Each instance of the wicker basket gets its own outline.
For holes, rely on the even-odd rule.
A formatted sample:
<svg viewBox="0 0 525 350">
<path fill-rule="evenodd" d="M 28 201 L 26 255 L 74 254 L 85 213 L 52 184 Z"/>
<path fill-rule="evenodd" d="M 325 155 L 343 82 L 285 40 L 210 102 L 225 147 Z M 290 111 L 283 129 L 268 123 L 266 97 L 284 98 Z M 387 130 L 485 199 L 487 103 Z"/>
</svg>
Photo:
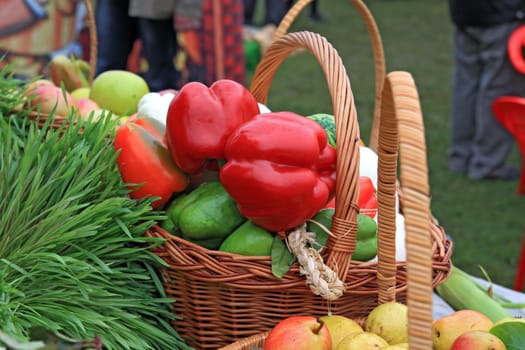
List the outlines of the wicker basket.
<svg viewBox="0 0 525 350">
<path fill-rule="evenodd" d="M 401 181 L 404 185 L 406 229 L 407 233 L 406 240 L 408 254 L 406 266 L 407 272 L 408 337 L 410 350 L 432 350 L 432 283 L 431 279 L 433 254 L 428 238 L 429 198 L 428 175 L 425 157 L 426 157 L 423 123 L 417 90 L 411 75 L 405 72 L 392 72 L 386 76 L 383 94 L 383 98 L 378 150 L 380 157 L 379 169 L 380 175 L 396 164 L 398 142 L 400 146 L 400 161 Z M 255 348 L 262 348 L 269 331 L 265 331 L 237 341 L 219 350 L 247 350 Z M 384 209 L 388 209 L 384 191 L 380 189 L 379 205 L 380 225 L 383 217 Z M 380 187 L 391 187 L 391 177 L 386 183 L 380 182 Z M 358 321 L 362 326 L 366 319 L 362 318 Z M 384 255 L 380 253 L 380 263 L 384 263 L 381 258 Z M 379 288 L 389 287 L 384 285 Z"/>
<path fill-rule="evenodd" d="M 362 0 L 349 0 L 362 18 L 368 33 L 370 39 L 374 61 L 375 79 L 375 99 L 374 110 L 370 138 L 368 145 L 372 150 L 377 151 L 379 127 L 379 119 L 381 95 L 386 72 L 386 66 L 384 52 L 381 35 L 376 22 L 370 10 Z M 286 34 L 298 16 L 313 0 L 297 0 L 286 14 L 275 31 L 273 39 L 276 40 Z"/>
<path fill-rule="evenodd" d="M 146 235 L 166 239 L 166 243 L 154 250 L 169 266 L 163 270 L 166 294 L 175 300 L 173 314 L 182 318 L 174 322 L 174 327 L 190 346 L 200 349 L 215 349 L 246 337 L 268 330 L 284 317 L 295 314 L 325 315 L 328 310 L 356 319 L 365 317 L 378 303 L 394 300 L 405 302 L 407 298 L 407 271 L 405 262 L 395 261 L 395 206 L 397 151 L 397 136 L 395 132 L 383 136 L 389 142 L 379 151 L 378 212 L 378 262 L 360 262 L 351 260 L 351 255 L 355 248 L 358 210 L 357 201 L 359 181 L 359 128 L 348 75 L 337 52 L 325 38 L 313 32 L 298 32 L 285 35 L 270 46 L 256 70 L 250 89 L 259 102 L 266 103 L 266 97 L 276 70 L 288 55 L 297 49 L 306 49 L 316 57 L 326 76 L 333 104 L 338 144 L 336 208 L 330 237 L 322 254 L 325 263 L 336 271 L 346 287 L 345 293 L 338 299 L 330 302 L 311 292 L 296 263 L 281 280 L 272 275 L 270 257 L 251 257 L 209 250 L 174 236 L 155 225 Z M 409 152 L 402 159 L 411 160 L 416 165 L 404 171 L 403 188 L 407 231 L 412 232 L 407 248 L 410 259 L 420 259 L 410 273 L 417 275 L 418 282 L 427 284 L 425 291 L 411 290 L 420 294 L 418 309 L 431 307 L 431 287 L 440 283 L 447 277 L 450 269 L 451 243 L 446 239 L 443 231 L 432 222 L 429 211 L 425 144 L 422 127 L 410 119 L 418 116 L 420 105 L 408 105 L 401 117 L 408 125 L 402 132 L 402 152 Z M 407 87 L 403 103 L 414 103 L 418 101 Z M 402 107 L 384 103 L 384 114 L 392 114 Z"/>
<path fill-rule="evenodd" d="M 91 0 L 83 0 L 86 7 L 86 12 L 89 30 L 90 42 L 90 55 L 89 60 L 90 70 L 90 74 L 88 78 L 89 83 L 91 84 L 94 78 L 96 66 L 98 45 L 96 27 L 92 2 Z M 37 121 L 40 127 L 44 127 L 44 126 L 58 129 L 64 125 L 64 123 L 68 122 L 68 117 L 54 114 L 52 122 L 48 122 L 49 114 L 40 112 L 36 110 L 28 112 L 28 117 L 32 120 Z"/>
</svg>

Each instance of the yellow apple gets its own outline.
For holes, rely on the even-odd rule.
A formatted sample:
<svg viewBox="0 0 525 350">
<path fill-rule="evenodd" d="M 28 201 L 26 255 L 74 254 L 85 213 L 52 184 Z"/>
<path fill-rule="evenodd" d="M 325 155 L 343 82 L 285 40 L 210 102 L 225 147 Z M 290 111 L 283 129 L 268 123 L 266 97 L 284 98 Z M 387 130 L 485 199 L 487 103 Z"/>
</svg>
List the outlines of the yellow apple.
<svg viewBox="0 0 525 350">
<path fill-rule="evenodd" d="M 135 73 L 123 70 L 111 70 L 102 73 L 95 78 L 91 86 L 90 91 L 89 98 L 95 101 L 101 108 L 109 110 L 118 115 L 129 115 L 136 113 L 139 100 L 147 93 L 150 92 L 147 83 L 142 77 Z"/>
<path fill-rule="evenodd" d="M 449 350 L 456 339 L 462 334 L 468 331 L 477 330 L 489 331 L 493 327 L 493 322 L 486 316 L 480 312 L 468 309 L 459 310 L 449 315 L 440 318 L 434 321 L 432 327 L 432 339 L 435 350 Z"/>
</svg>

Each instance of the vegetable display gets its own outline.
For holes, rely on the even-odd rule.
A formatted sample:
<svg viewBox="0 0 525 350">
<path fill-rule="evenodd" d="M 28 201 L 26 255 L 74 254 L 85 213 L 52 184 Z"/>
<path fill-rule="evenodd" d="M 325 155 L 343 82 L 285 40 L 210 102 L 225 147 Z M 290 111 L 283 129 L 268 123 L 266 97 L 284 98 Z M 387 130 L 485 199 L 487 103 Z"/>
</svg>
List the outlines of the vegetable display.
<svg viewBox="0 0 525 350">
<path fill-rule="evenodd" d="M 226 162 L 220 171 L 220 181 L 238 205 L 241 213 L 256 224 L 270 231 L 285 231 L 298 225 L 317 213 L 333 196 L 335 188 L 335 167 L 336 151 L 328 144 L 324 129 L 316 122 L 291 112 L 274 112 L 258 115 L 235 130 L 226 144 L 225 150 Z"/>
</svg>

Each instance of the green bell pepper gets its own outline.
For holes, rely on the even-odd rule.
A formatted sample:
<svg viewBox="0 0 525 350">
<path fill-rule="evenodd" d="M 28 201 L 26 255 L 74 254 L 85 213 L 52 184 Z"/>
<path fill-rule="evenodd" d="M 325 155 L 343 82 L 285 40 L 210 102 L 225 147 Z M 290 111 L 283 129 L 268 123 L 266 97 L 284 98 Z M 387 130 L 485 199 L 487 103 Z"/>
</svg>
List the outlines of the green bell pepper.
<svg viewBox="0 0 525 350">
<path fill-rule="evenodd" d="M 374 219 L 364 214 L 359 213 L 357 216 L 357 239 L 355 251 L 352 255 L 352 260 L 361 261 L 367 261 L 374 258 L 377 254 L 377 225 Z M 328 229 L 330 229 L 335 209 L 333 208 L 326 208 L 319 211 L 307 224 L 307 231 L 316 233 L 316 247 L 319 248 L 325 245 L 329 235 L 321 225 Z"/>
</svg>

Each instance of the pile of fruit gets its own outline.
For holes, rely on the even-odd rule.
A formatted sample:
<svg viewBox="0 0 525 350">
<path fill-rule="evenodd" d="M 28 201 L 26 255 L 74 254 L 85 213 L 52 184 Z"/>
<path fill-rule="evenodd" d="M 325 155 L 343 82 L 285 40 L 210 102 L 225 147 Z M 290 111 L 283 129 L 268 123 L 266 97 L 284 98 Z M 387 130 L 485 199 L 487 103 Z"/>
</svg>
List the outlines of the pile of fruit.
<svg viewBox="0 0 525 350">
<path fill-rule="evenodd" d="M 361 324 L 342 315 L 330 315 L 317 318 L 309 315 L 299 315 L 287 317 L 274 326 L 270 331 L 264 342 L 263 350 L 272 350 L 397 350 L 408 349 L 408 329 L 407 306 L 397 302 L 390 302 L 376 306 Z M 525 333 L 525 320 L 517 318 L 505 318 L 495 323 L 483 314 L 474 310 L 466 309 L 457 311 L 434 321 L 432 327 L 432 342 L 434 350 L 500 350 L 523 349 Z"/>
<path fill-rule="evenodd" d="M 401 303 L 389 302 L 375 307 L 369 314 L 362 324 L 342 315 L 330 315 L 319 317 L 300 315 L 287 317 L 272 328 L 264 343 L 264 350 L 369 350 L 384 349 L 397 350 L 408 349 L 408 331 L 407 306 Z"/>
<path fill-rule="evenodd" d="M 54 116 L 68 117 L 73 112 L 77 118 L 95 121 L 106 115 L 123 123 L 133 114 L 137 112 L 137 106 L 140 99 L 149 92 L 149 88 L 145 80 L 138 75 L 128 71 L 118 70 L 105 72 L 96 77 L 91 84 L 89 80 L 90 68 L 88 63 L 81 59 L 57 54 L 50 62 L 50 78 L 42 78 L 27 84 L 25 94 L 27 98 L 24 107 L 38 109 L 40 113 L 47 114 L 53 112 Z"/>
<path fill-rule="evenodd" d="M 334 116 L 326 114 L 301 116 L 291 112 L 273 112 L 258 102 L 243 85 L 230 80 L 219 80 L 209 87 L 195 82 L 184 85 L 180 91 L 170 90 L 151 92 L 143 78 L 132 72 L 115 70 L 102 73 L 89 84 L 87 62 L 58 55 L 50 64 L 51 80 L 41 79 L 29 84 L 27 90 L 27 104 L 38 107 L 42 113 L 54 112 L 56 116 L 73 113 L 86 120 L 97 121 L 106 112 L 120 123 L 114 139 L 115 150 L 119 153 L 117 161 L 122 178 L 128 185 L 133 199 L 154 198 L 153 208 L 168 214 L 161 226 L 171 233 L 207 248 L 245 255 L 272 256 L 274 276 L 281 277 L 295 261 L 283 240 L 285 232 L 306 223 L 306 231 L 315 233 L 315 242 L 309 245 L 320 251 L 328 239 L 335 203 L 335 186 L 336 142 Z M 369 261 L 377 258 L 377 201 L 376 197 L 377 175 L 377 155 L 361 143 L 361 167 L 357 244 L 353 259 L 359 261 Z M 398 260 L 404 260 L 404 222 L 398 223 Z"/>
</svg>

